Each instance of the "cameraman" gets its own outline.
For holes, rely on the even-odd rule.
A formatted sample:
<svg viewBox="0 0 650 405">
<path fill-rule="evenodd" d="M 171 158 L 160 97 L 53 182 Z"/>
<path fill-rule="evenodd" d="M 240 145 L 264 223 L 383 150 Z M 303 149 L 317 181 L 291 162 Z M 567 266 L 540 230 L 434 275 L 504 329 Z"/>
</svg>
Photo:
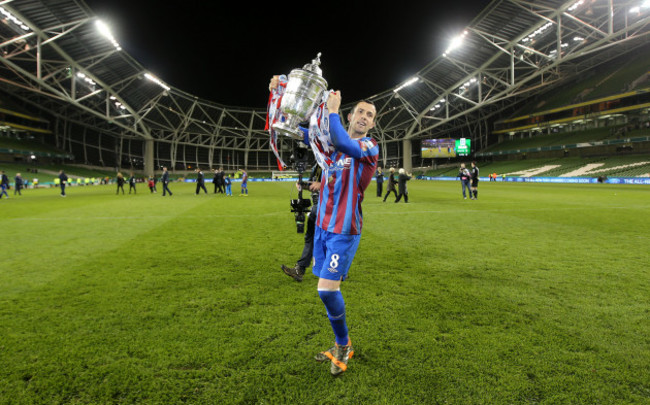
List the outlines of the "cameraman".
<svg viewBox="0 0 650 405">
<path fill-rule="evenodd" d="M 307 220 L 307 229 L 305 234 L 303 251 L 301 256 L 294 267 L 290 268 L 282 264 L 281 267 L 284 273 L 293 278 L 297 281 L 301 282 L 306 269 L 311 264 L 313 249 L 313 241 L 318 204 L 320 185 L 320 181 L 322 173 L 321 167 L 316 163 L 312 168 L 309 180 L 309 189 L 312 193 L 312 205 Z M 300 192 L 303 185 L 297 183 L 296 186 Z"/>
</svg>

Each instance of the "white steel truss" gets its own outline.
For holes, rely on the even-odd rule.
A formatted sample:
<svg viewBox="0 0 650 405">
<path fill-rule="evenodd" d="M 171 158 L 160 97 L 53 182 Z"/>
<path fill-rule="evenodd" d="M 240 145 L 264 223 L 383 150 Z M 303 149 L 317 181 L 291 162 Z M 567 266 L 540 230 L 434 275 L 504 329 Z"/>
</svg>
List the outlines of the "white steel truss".
<svg viewBox="0 0 650 405">
<path fill-rule="evenodd" d="M 55 118 L 54 128 L 58 144 L 69 147 L 83 143 L 83 156 L 87 160 L 86 140 L 98 134 L 97 148 L 100 158 L 108 152 L 133 157 L 145 148 L 137 143 L 155 142 L 155 160 L 175 167 L 191 165 L 224 165 L 224 157 L 237 156 L 237 164 L 269 170 L 275 167 L 275 160 L 270 152 L 268 134 L 264 131 L 266 110 L 232 107 L 200 99 L 180 90 L 152 80 L 148 72 L 139 63 L 96 32 L 96 16 L 79 0 L 56 2 L 44 0 L 1 1 L 0 6 L 26 26 L 9 22 L 0 26 L 0 83 L 2 90 Z M 633 12 L 640 1 L 589 0 L 547 1 L 495 0 L 467 26 L 464 46 L 437 58 L 417 73 L 415 81 L 407 86 L 399 86 L 369 98 L 376 104 L 378 113 L 375 136 L 379 141 L 383 163 L 398 156 L 408 165 L 411 156 L 401 156 L 400 145 L 420 138 L 464 135 L 472 138 L 479 147 L 487 146 L 492 121 L 531 97 L 648 42 L 650 11 Z M 289 153 L 291 140 L 281 140 L 280 150 Z M 343 107 L 350 110 L 354 102 Z M 115 139 L 105 147 L 108 138 Z"/>
</svg>

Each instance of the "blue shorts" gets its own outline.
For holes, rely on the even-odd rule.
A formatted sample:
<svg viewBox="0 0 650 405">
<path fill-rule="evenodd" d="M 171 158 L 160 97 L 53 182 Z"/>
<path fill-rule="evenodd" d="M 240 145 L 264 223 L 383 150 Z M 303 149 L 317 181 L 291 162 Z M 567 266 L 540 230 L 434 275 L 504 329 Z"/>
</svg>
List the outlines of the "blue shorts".
<svg viewBox="0 0 650 405">
<path fill-rule="evenodd" d="M 341 280 L 345 280 L 359 244 L 361 235 L 349 235 L 337 234 L 326 231 L 317 226 L 314 233 L 314 244 L 313 255 L 315 262 L 312 272 L 317 277 L 336 281 Z"/>
</svg>

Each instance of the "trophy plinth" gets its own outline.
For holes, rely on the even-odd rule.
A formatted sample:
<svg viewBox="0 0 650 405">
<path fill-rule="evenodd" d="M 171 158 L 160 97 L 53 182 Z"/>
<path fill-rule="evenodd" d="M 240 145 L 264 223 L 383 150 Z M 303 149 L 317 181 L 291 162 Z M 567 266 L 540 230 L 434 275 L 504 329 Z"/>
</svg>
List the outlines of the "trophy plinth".
<svg viewBox="0 0 650 405">
<path fill-rule="evenodd" d="M 273 125 L 273 129 L 280 134 L 299 140 L 304 140 L 303 132 L 299 128 L 300 123 L 308 120 L 318 106 L 322 98 L 323 93 L 327 88 L 327 82 L 321 75 L 322 71 L 319 67 L 320 63 L 320 52 L 316 59 L 312 60 L 312 63 L 306 65 L 301 69 L 293 69 L 289 75 L 285 91 L 281 101 L 280 110 L 285 115 L 285 120 L 277 122 Z"/>
</svg>

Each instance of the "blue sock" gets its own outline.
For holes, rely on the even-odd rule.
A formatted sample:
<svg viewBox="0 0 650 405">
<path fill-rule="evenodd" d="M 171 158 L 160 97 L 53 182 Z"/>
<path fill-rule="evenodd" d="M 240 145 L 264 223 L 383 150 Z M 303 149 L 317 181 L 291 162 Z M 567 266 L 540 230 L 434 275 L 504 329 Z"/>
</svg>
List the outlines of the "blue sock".
<svg viewBox="0 0 650 405">
<path fill-rule="evenodd" d="M 348 330 L 345 317 L 345 304 L 340 290 L 332 291 L 322 290 L 324 291 L 319 290 L 319 295 L 326 308 L 329 319 L 336 338 L 336 343 L 340 345 L 347 345 L 349 340 L 348 335 Z"/>
</svg>

